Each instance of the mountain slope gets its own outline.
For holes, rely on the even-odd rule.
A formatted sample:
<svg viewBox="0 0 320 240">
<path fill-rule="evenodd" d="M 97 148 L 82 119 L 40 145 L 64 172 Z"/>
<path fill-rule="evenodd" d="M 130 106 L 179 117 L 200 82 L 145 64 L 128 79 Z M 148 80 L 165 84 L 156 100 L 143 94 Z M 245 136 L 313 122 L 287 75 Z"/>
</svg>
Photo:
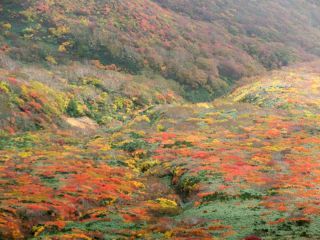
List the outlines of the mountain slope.
<svg viewBox="0 0 320 240">
<path fill-rule="evenodd" d="M 234 35 L 234 39 L 244 43 L 246 39 L 248 43 L 265 45 L 280 44 L 283 48 L 284 44 L 293 49 L 303 50 L 308 53 L 318 55 L 319 46 L 316 40 L 319 36 L 319 25 L 320 19 L 318 13 L 319 7 L 319 3 L 315 1 L 304 1 L 292 0 L 278 1 L 274 0 L 270 1 L 234 0 L 221 1 L 217 0 L 205 0 L 201 1 L 185 0 L 170 1 L 164 0 L 154 0 L 163 6 L 181 14 L 189 16 L 192 18 L 212 23 L 216 23 L 222 28 L 227 29 L 230 33 Z M 265 62 L 265 67 L 272 67 L 272 63 Z"/>
<path fill-rule="evenodd" d="M 246 0 L 172 0 L 25 0 L 3 0 L 0 4 L 0 239 L 92 240 L 135 239 L 226 239 L 230 240 L 293 239 L 320 239 L 319 175 L 320 129 L 320 61 L 292 64 L 318 58 L 319 19 L 317 12 L 320 7 L 317 1 L 305 0 L 262 1 Z"/>
<path fill-rule="evenodd" d="M 83 134 L 81 130 L 61 128 L 12 134 L 1 133 L 0 148 L 0 238 L 7 239 L 210 239 L 314 239 L 320 238 L 319 225 L 319 143 L 319 123 L 320 102 L 319 70 L 317 61 L 313 66 L 301 66 L 274 72 L 270 75 L 249 80 L 231 94 L 212 103 L 190 104 L 165 104 L 133 114 L 127 113 L 127 120 L 115 128 L 98 128 L 90 133 Z M 1 86 L 1 92 L 6 91 L 7 87 Z"/>
<path fill-rule="evenodd" d="M 104 64 L 115 64 L 124 70 L 135 74 L 142 71 L 151 71 L 161 74 L 163 77 L 176 80 L 186 87 L 187 91 L 198 89 L 186 95 L 189 99 L 206 100 L 224 93 L 238 78 L 257 74 L 265 69 L 277 68 L 298 61 L 312 59 L 317 55 L 319 31 L 318 26 L 319 20 L 316 14 L 320 6 L 308 1 L 279 2 L 275 1 L 262 2 L 252 1 L 237 2 L 233 1 L 153 1 L 148 0 L 130 1 L 48 1 L 44 0 L 36 1 L 2 1 L 0 18 L 2 29 L 0 41 L 12 57 L 24 61 L 46 61 L 50 64 L 61 64 L 71 60 L 99 60 Z M 197 6 L 191 9 L 191 4 Z M 172 8 L 168 10 L 162 7 Z"/>
</svg>

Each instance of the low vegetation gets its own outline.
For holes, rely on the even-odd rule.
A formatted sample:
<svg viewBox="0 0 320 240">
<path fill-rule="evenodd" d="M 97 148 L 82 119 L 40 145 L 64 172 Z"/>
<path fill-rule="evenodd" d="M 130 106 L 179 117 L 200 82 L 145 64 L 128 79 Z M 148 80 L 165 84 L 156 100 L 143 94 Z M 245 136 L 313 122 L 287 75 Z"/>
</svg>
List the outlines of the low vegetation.
<svg viewBox="0 0 320 240">
<path fill-rule="evenodd" d="M 319 46 L 318 14 L 320 6 L 316 1 L 276 1 L 226 0 L 222 1 L 160 0 L 115 1 L 81 0 L 5 0 L 0 2 L 0 239 L 20 240 L 25 239 L 61 240 L 70 239 L 92 240 L 119 239 L 242 239 L 246 240 L 277 239 L 320 239 L 319 175 L 320 127 L 320 78 L 319 61 L 307 62 L 285 67 L 295 62 L 317 59 Z"/>
<path fill-rule="evenodd" d="M 318 72 L 316 64 L 278 71 L 254 81 L 249 79 L 228 96 L 210 103 L 193 104 L 177 103 L 157 105 L 149 107 L 106 88 L 102 81 L 80 81 L 68 86 L 72 91 L 59 90 L 35 81 L 25 83 L 21 76 L 14 78 L 7 71 L 1 84 L 1 95 L 10 100 L 8 116 L 20 116 L 21 120 L 15 122 L 9 117 L 2 130 L 0 145 L 1 156 L 0 160 L 1 172 L 0 237 L 6 239 L 184 239 L 191 236 L 200 239 L 282 239 L 312 239 L 320 237 L 318 217 L 319 211 L 317 203 L 319 126 L 319 85 Z M 66 117 L 77 119 L 85 115 L 98 123 L 100 127 L 84 134 L 84 130 L 67 127 Z M 97 99 L 104 95 L 110 100 L 103 102 L 107 105 L 88 105 L 83 95 L 93 91 Z"/>
</svg>

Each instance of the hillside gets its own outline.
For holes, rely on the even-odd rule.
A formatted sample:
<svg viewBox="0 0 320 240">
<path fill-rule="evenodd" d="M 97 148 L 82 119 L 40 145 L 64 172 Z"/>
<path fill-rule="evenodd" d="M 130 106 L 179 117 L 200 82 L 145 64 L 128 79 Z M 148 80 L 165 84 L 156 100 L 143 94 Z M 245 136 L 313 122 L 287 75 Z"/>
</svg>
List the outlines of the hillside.
<svg viewBox="0 0 320 240">
<path fill-rule="evenodd" d="M 183 1 L 152 1 L 148 0 L 130 1 L 125 0 L 119 1 L 68 1 L 29 0 L 25 1 L 2 1 L 0 21 L 2 26 L 0 43 L 12 58 L 26 62 L 46 62 L 50 65 L 61 64 L 74 60 L 99 60 L 103 65 L 116 64 L 117 68 L 134 74 L 149 71 L 162 75 L 165 79 L 173 79 L 182 84 L 186 91 L 184 95 L 187 99 L 197 101 L 209 100 L 224 93 L 241 77 L 256 75 L 265 69 L 270 70 L 296 62 L 314 59 L 319 53 L 319 19 L 318 14 L 320 6 L 313 1 L 267 1 L 263 2 L 249 1 Z"/>
<path fill-rule="evenodd" d="M 0 4 L 0 240 L 121 240 L 125 239 L 226 240 L 307 240 L 320 239 L 319 175 L 320 117 L 319 2 L 312 0 L 255 1 L 250 0 L 47 0 L 2 0 Z"/>
<path fill-rule="evenodd" d="M 110 123 L 103 127 L 88 128 L 88 122 L 73 117 L 74 124 L 69 128 L 60 127 L 14 134 L 2 133 L 0 144 L 0 210 L 0 239 L 7 239 L 308 239 L 320 238 L 319 225 L 318 185 L 319 181 L 319 139 L 320 87 L 318 62 L 307 66 L 298 66 L 271 73 L 263 77 L 249 79 L 228 96 L 217 100 L 212 103 L 188 104 L 175 103 L 159 105 L 142 111 L 123 111 L 114 109 L 108 116 L 126 117 L 126 121 L 119 121 L 112 127 Z M 24 93 L 25 85 L 18 80 L 11 79 L 1 85 L 1 96 L 14 92 L 17 98 L 19 91 L 34 99 L 28 101 L 28 107 L 32 106 L 43 113 L 32 112 L 34 117 L 52 117 L 51 112 L 59 112 L 59 93 L 47 86 L 33 81 Z M 87 131 L 83 131 L 81 123 L 85 125 Z M 44 99 L 55 97 L 54 101 Z"/>
</svg>

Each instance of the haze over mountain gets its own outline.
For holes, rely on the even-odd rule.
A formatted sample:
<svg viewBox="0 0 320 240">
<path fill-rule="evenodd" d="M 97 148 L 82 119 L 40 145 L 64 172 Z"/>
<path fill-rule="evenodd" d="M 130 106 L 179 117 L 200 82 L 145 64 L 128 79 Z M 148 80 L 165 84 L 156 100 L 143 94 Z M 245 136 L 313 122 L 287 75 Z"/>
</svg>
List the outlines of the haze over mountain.
<svg viewBox="0 0 320 240">
<path fill-rule="evenodd" d="M 320 148 L 320 3 L 316 0 L 15 0 L 1 0 L 0 5 L 0 240 L 44 239 L 53 240 L 175 239 L 180 240 L 202 239 L 259 240 L 286 239 L 291 240 L 320 239 L 320 164 L 319 160 Z"/>
<path fill-rule="evenodd" d="M 153 1 L 148 0 L 128 1 L 124 0 L 118 1 L 28 1 L 1 1 L 2 9 L 0 21 L 11 24 L 10 31 L 6 31 L 5 24 L 2 30 L 2 44 L 7 44 L 12 48 L 10 54 L 13 58 L 25 61 L 42 62 L 49 56 L 54 57 L 58 64 L 64 64 L 70 60 L 99 60 L 105 64 L 114 64 L 131 73 L 137 73 L 143 71 L 151 71 L 170 79 L 176 80 L 188 89 L 198 89 L 195 93 L 195 99 L 206 100 L 223 93 L 237 80 L 242 77 L 256 75 L 263 71 L 277 68 L 296 62 L 311 60 L 320 54 L 319 42 L 320 32 L 319 28 L 320 20 L 319 14 L 320 6 L 316 1 L 287 0 L 283 1 L 247 1 L 229 0 L 225 1 L 211 0 L 203 1 L 183 0 L 167 1 L 163 0 Z"/>
</svg>

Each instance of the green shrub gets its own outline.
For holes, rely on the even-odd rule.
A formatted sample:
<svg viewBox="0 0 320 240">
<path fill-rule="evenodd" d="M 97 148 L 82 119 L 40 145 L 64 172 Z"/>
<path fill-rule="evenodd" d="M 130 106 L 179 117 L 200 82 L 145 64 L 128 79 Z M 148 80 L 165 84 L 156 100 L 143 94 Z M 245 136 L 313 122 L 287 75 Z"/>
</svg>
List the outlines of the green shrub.
<svg viewBox="0 0 320 240">
<path fill-rule="evenodd" d="M 71 99 L 68 104 L 66 109 L 66 113 L 70 116 L 73 117 L 79 117 L 84 116 L 83 110 L 80 105 L 78 101 L 74 99 Z"/>
<path fill-rule="evenodd" d="M 187 196 L 191 193 L 196 190 L 197 186 L 197 185 L 200 181 L 200 179 L 199 178 L 195 176 L 191 176 L 183 175 L 180 180 L 176 188 L 177 188 L 177 191 L 181 193 L 183 195 Z"/>
<path fill-rule="evenodd" d="M 125 151 L 129 152 L 133 152 L 139 149 L 143 149 L 146 148 L 147 144 L 145 141 L 138 139 L 136 139 L 130 142 L 127 142 L 121 145 L 119 148 Z"/>
<path fill-rule="evenodd" d="M 210 91 L 205 88 L 201 87 L 200 87 L 196 89 L 191 89 L 189 88 L 185 89 L 184 97 L 189 101 L 196 103 L 197 102 L 205 102 L 212 101 L 215 97 L 215 95 Z"/>
</svg>

